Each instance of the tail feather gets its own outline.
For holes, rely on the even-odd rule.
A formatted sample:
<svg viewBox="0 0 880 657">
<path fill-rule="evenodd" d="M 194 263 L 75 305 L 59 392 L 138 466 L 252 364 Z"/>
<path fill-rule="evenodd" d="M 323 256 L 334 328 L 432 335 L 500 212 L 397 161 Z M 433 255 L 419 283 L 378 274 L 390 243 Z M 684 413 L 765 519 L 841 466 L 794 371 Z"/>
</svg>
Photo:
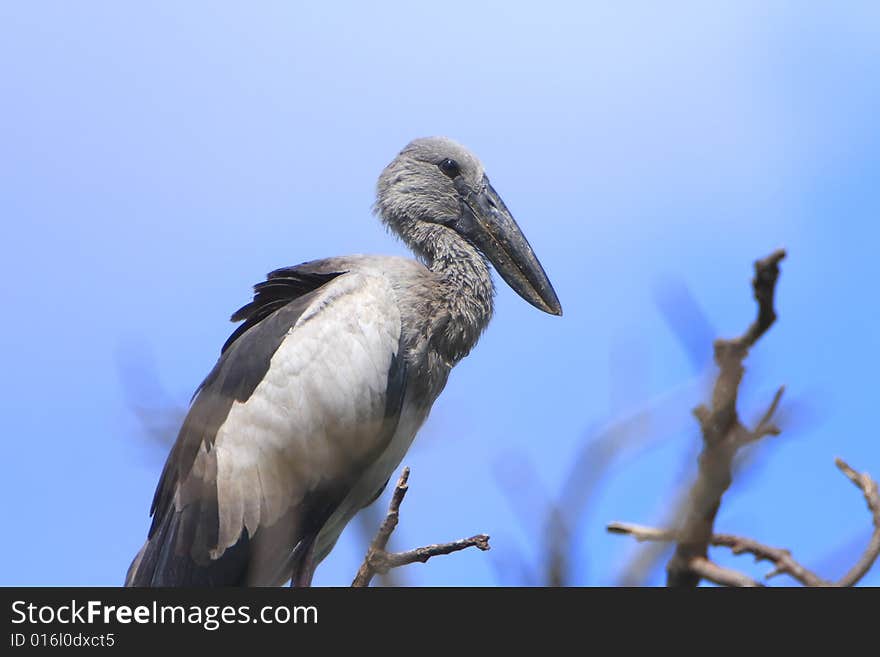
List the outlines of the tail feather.
<svg viewBox="0 0 880 657">
<path fill-rule="evenodd" d="M 166 513 L 158 530 L 149 538 L 133 561 L 127 573 L 125 585 L 129 587 L 196 587 L 243 586 L 246 581 L 250 552 L 250 542 L 246 529 L 236 544 L 229 548 L 216 560 L 196 560 L 188 549 L 182 548 L 178 536 L 182 529 L 184 512 L 173 510 Z"/>
</svg>

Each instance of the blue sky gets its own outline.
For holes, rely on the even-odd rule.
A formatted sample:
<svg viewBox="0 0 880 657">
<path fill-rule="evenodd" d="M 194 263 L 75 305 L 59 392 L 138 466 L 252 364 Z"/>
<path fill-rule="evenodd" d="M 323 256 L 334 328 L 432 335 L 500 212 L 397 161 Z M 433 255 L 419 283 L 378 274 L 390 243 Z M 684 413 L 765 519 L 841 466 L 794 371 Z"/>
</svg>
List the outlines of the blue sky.
<svg viewBox="0 0 880 657">
<path fill-rule="evenodd" d="M 539 560 L 541 500 L 558 494 L 580 444 L 591 430 L 654 404 L 663 411 L 643 428 L 651 448 L 616 464 L 591 495 L 590 513 L 575 528 L 575 582 L 612 584 L 637 547 L 604 531 L 606 521 L 658 522 L 674 490 L 688 482 L 697 432 L 689 411 L 705 394 L 700 376 L 657 304 L 671 290 L 687 287 L 717 335 L 738 334 L 754 316 L 749 286 L 752 261 L 781 245 L 789 249 L 778 291 L 779 322 L 752 353 L 740 405 L 745 419 L 759 415 L 779 384 L 787 385 L 784 435 L 770 441 L 725 502 L 716 527 L 784 546 L 828 577 L 840 576 L 868 539 L 870 522 L 861 495 L 832 466 L 835 455 L 880 478 L 876 409 L 880 345 L 876 245 L 880 239 L 880 10 L 877 3 L 557 3 L 287 3 L 160 2 L 139 4 L 85 1 L 0 4 L 0 213 L 3 223 L 0 295 L 6 363 L 0 389 L 7 460 L 1 488 L 0 584 L 118 584 L 145 535 L 148 507 L 167 448 L 149 439 L 133 401 L 156 412 L 185 406 L 232 328 L 226 317 L 249 298 L 250 286 L 273 268 L 342 253 L 405 253 L 370 214 L 375 180 L 384 165 L 413 137 L 444 133 L 474 149 L 543 262 L 566 311 L 562 319 L 541 314 L 500 283 L 495 319 L 475 351 L 458 366 L 405 463 L 414 469 L 396 545 L 406 547 L 485 532 L 494 537 L 491 553 L 463 553 L 406 569 L 406 582 L 425 585 L 518 583 L 516 560 Z M 365 549 L 361 537 L 352 531 L 318 571 L 317 584 L 348 584 Z M 747 558 L 721 561 L 760 575 Z M 515 484 L 513 505 L 498 480 Z M 880 586 L 879 567 L 864 582 Z"/>
</svg>

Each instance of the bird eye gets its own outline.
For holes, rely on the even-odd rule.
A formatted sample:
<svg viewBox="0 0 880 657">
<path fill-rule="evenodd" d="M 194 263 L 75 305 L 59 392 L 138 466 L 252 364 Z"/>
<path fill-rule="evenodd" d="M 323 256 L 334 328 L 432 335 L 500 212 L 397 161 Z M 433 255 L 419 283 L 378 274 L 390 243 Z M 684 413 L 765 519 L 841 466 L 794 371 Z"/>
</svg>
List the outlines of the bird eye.
<svg viewBox="0 0 880 657">
<path fill-rule="evenodd" d="M 446 158 L 439 163 L 438 166 L 443 173 L 450 178 L 454 178 L 461 174 L 459 165 L 454 159 Z"/>
</svg>

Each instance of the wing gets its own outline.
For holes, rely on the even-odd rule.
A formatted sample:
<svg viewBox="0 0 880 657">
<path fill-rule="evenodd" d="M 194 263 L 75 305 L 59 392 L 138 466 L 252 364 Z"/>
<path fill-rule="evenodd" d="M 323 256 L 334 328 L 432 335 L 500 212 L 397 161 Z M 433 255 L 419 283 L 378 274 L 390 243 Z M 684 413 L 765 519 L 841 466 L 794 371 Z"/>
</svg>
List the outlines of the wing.
<svg viewBox="0 0 880 657">
<path fill-rule="evenodd" d="M 130 569 L 127 583 L 135 585 L 229 584 L 276 579 L 297 542 L 312 540 L 366 466 L 381 454 L 390 439 L 405 389 L 405 369 L 399 356 L 400 316 L 389 282 L 380 274 L 356 271 L 328 272 L 326 263 L 312 263 L 271 273 L 267 281 L 255 287 L 255 299 L 232 317 L 244 321 L 227 342 L 217 364 L 200 387 L 165 466 L 152 506 L 153 521 L 147 542 Z"/>
</svg>

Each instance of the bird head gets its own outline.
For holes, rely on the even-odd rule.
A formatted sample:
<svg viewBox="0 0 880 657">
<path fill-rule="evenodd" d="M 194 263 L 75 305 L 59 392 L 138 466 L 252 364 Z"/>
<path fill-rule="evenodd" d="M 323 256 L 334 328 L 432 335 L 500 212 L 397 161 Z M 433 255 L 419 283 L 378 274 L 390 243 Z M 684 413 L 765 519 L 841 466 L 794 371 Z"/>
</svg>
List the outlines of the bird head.
<svg viewBox="0 0 880 657">
<path fill-rule="evenodd" d="M 408 144 L 383 171 L 378 181 L 376 209 L 386 224 L 417 250 L 425 248 L 416 236 L 437 235 L 437 230 L 425 231 L 425 227 L 439 227 L 440 234 L 449 231 L 468 242 L 490 262 L 509 286 L 527 301 L 544 312 L 561 316 L 562 309 L 553 287 L 522 231 L 490 182 L 479 160 L 463 146 L 445 137 L 430 137 L 415 140 Z"/>
</svg>

